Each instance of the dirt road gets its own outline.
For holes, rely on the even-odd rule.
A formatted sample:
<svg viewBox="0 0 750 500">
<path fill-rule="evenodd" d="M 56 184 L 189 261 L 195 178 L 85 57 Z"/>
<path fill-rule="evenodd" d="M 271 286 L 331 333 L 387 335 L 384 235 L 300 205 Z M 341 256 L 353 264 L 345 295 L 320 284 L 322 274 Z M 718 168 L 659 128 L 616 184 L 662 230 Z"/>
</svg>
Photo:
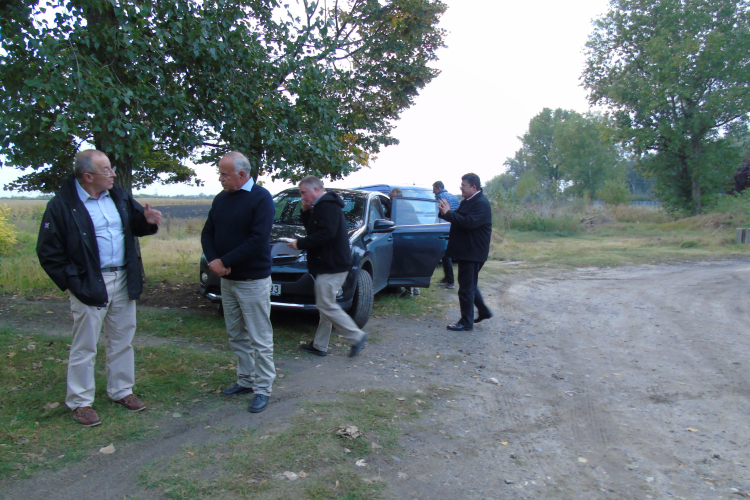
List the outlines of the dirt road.
<svg viewBox="0 0 750 500">
<path fill-rule="evenodd" d="M 691 499 L 750 499 L 750 260 L 537 273 L 529 277 L 507 272 L 502 264 L 489 263 L 482 272 L 484 293 L 496 316 L 465 335 L 446 331 L 445 324 L 459 316 L 455 292 L 445 291 L 446 309 L 438 316 L 415 319 L 391 317 L 373 319 L 365 328 L 379 338 L 353 363 L 344 357 L 285 359 L 282 363 L 289 376 L 277 387 L 269 410 L 249 420 L 243 408 L 229 411 L 214 425 L 259 426 L 278 425 L 304 399 L 333 396 L 337 391 L 375 387 L 423 389 L 432 385 L 452 389 L 423 418 L 408 426 L 401 443 L 406 451 L 400 459 L 387 455 L 374 455 L 364 473 L 386 481 L 386 497 L 409 499 Z M 82 495 L 93 498 L 160 498 L 158 492 L 137 487 L 136 474 L 148 461 L 170 456 L 184 443 L 229 438 L 209 436 L 202 425 L 176 429 L 152 443 L 140 443 L 104 460 L 88 461 L 25 483 L 0 485 L 0 498 L 79 498 L 83 492 L 99 491 L 103 496 Z"/>
</svg>

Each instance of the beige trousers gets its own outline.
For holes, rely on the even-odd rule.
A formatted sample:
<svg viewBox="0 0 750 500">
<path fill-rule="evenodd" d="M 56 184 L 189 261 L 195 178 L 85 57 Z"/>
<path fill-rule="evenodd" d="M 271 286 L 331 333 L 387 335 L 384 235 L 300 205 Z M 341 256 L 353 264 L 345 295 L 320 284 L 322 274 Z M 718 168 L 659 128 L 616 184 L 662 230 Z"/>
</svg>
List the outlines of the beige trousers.
<svg viewBox="0 0 750 500">
<path fill-rule="evenodd" d="M 347 272 L 332 274 L 318 274 L 315 279 L 315 288 L 316 306 L 320 315 L 320 320 L 313 345 L 316 349 L 327 352 L 332 327 L 336 328 L 337 333 L 346 339 L 353 345 L 361 341 L 365 334 L 355 323 L 351 317 L 336 302 L 336 294 L 343 284 L 348 274 Z"/>
<path fill-rule="evenodd" d="M 119 400 L 132 393 L 134 382 L 134 351 L 131 344 L 134 337 L 136 325 L 136 302 L 129 299 L 127 288 L 127 271 L 102 272 L 108 295 L 109 302 L 106 306 L 98 307 L 85 305 L 71 294 L 70 305 L 73 318 L 72 340 L 68 364 L 66 405 L 71 409 L 93 405 L 95 392 L 95 362 L 99 337 L 103 329 L 106 339 L 105 349 L 106 355 L 107 385 L 107 393 L 112 400 Z"/>
<path fill-rule="evenodd" d="M 255 394 L 270 396 L 276 375 L 273 357 L 273 333 L 270 317 L 270 303 L 271 277 L 250 281 L 235 281 L 224 278 L 220 280 L 225 322 L 231 350 L 238 356 L 237 373 L 239 386 L 252 388 Z"/>
</svg>

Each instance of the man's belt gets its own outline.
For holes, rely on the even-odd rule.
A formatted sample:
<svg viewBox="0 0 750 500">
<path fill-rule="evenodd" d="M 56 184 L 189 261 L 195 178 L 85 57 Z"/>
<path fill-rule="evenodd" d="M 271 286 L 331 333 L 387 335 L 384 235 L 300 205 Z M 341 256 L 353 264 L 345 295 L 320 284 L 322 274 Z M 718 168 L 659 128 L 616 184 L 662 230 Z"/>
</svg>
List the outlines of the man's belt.
<svg viewBox="0 0 750 500">
<path fill-rule="evenodd" d="M 105 267 L 100 270 L 103 272 L 114 272 L 126 270 L 126 266 L 121 266 Z"/>
</svg>

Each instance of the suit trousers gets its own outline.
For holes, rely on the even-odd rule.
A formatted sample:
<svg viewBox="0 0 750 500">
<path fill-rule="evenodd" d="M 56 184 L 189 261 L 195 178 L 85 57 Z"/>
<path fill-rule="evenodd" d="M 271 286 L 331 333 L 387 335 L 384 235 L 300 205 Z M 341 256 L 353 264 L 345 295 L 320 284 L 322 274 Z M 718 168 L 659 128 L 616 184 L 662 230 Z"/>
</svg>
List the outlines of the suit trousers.
<svg viewBox="0 0 750 500">
<path fill-rule="evenodd" d="M 231 351 L 238 356 L 237 374 L 238 378 L 237 384 L 243 387 L 252 388 L 255 394 L 270 396 L 276 375 L 273 357 L 273 333 L 270 317 L 270 303 L 271 278 L 248 281 L 237 281 L 221 278 L 221 291 L 225 322 Z"/>
<path fill-rule="evenodd" d="M 327 352 L 332 327 L 336 328 L 337 333 L 346 339 L 353 345 L 361 341 L 365 334 L 355 323 L 351 317 L 346 313 L 336 301 L 337 292 L 342 286 L 349 272 L 332 274 L 318 274 L 315 279 L 315 290 L 316 304 L 320 317 L 319 324 L 313 344 L 316 349 Z"/>
<path fill-rule="evenodd" d="M 458 261 L 458 278 L 459 288 L 458 295 L 461 313 L 461 318 L 460 323 L 470 328 L 473 328 L 474 320 L 474 306 L 476 306 L 480 315 L 487 315 L 491 314 L 489 309 L 485 304 L 478 288 L 478 276 L 479 272 L 483 266 L 485 262 L 462 261 Z"/>
<path fill-rule="evenodd" d="M 106 306 L 98 307 L 85 305 L 71 293 L 70 304 L 73 320 L 72 339 L 68 364 L 66 405 L 71 409 L 93 405 L 95 393 L 95 385 L 94 370 L 99 336 L 103 329 L 106 339 L 105 350 L 106 354 L 107 392 L 111 400 L 119 400 L 131 394 L 134 383 L 134 351 L 131 344 L 134 337 L 136 325 L 136 302 L 129 299 L 127 287 L 127 271 L 102 272 L 109 300 Z"/>
</svg>

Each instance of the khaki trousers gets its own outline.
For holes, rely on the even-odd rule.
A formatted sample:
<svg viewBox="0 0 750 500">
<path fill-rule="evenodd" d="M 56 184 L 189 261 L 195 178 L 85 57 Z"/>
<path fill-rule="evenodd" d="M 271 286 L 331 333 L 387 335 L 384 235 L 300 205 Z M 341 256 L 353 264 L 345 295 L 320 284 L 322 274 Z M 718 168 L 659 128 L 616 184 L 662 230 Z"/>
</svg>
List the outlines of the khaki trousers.
<svg viewBox="0 0 750 500">
<path fill-rule="evenodd" d="M 97 346 L 100 334 L 103 329 L 106 339 L 105 350 L 106 354 L 107 392 L 112 401 L 122 399 L 133 392 L 134 380 L 134 351 L 131 344 L 134 337 L 136 325 L 136 302 L 129 299 L 127 288 L 127 271 L 102 272 L 109 300 L 107 306 L 99 307 L 85 305 L 74 296 L 70 294 L 70 305 L 73 318 L 72 340 L 68 364 L 66 405 L 71 409 L 93 405 L 95 392 L 95 380 L 94 375 Z"/>
<path fill-rule="evenodd" d="M 270 396 L 276 375 L 273 357 L 273 333 L 270 317 L 270 303 L 271 277 L 250 281 L 237 281 L 221 278 L 221 290 L 225 321 L 231 351 L 238 356 L 237 373 L 239 386 L 253 388 L 255 394 Z"/>
<path fill-rule="evenodd" d="M 315 292 L 316 304 L 320 317 L 319 324 L 313 345 L 316 349 L 327 352 L 332 327 L 336 328 L 337 333 L 346 339 L 353 345 L 361 341 L 365 334 L 355 323 L 351 317 L 336 302 L 336 294 L 343 284 L 348 274 L 347 272 L 332 274 L 318 274 L 315 279 Z"/>
</svg>

